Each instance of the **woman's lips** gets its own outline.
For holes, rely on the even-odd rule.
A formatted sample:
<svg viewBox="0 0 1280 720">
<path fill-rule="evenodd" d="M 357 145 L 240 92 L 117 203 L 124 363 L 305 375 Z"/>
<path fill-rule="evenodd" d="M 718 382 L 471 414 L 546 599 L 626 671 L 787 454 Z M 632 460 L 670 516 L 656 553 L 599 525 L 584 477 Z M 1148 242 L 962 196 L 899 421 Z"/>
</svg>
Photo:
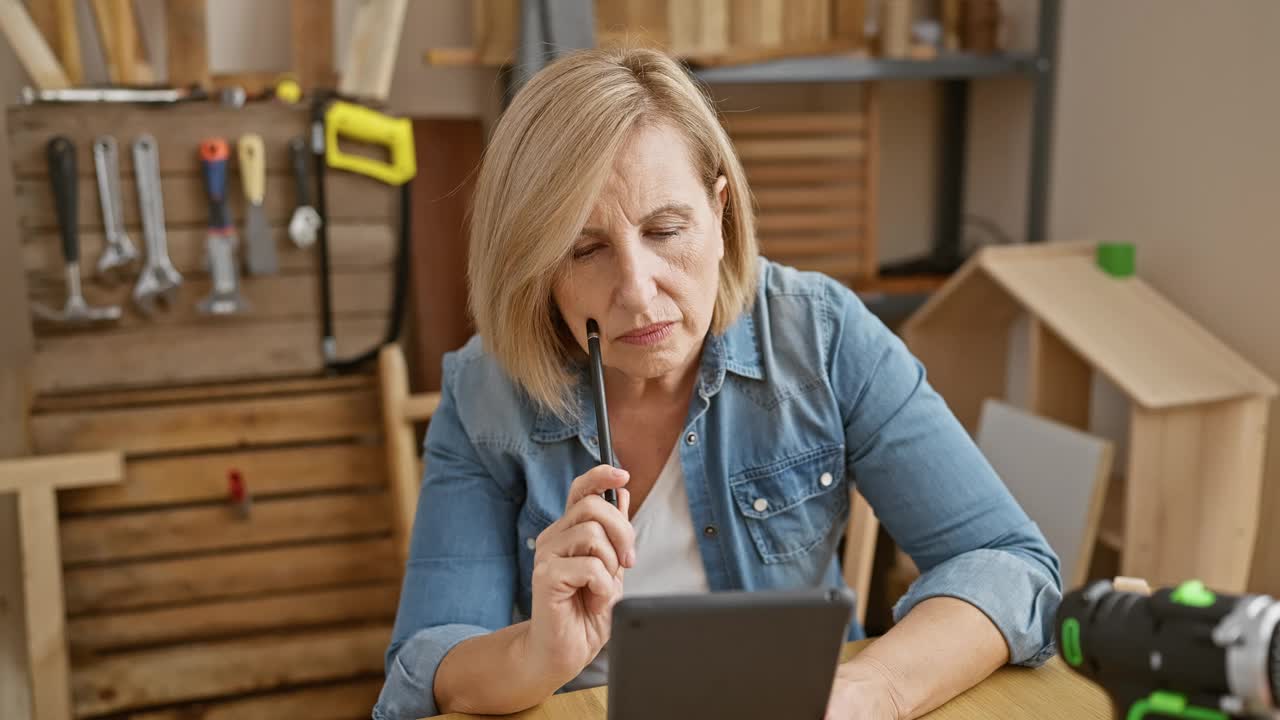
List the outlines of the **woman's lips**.
<svg viewBox="0 0 1280 720">
<path fill-rule="evenodd" d="M 651 345 L 661 342 L 671 335 L 675 323 L 670 321 L 665 323 L 658 323 L 631 331 L 619 337 L 619 341 L 635 345 Z"/>
</svg>

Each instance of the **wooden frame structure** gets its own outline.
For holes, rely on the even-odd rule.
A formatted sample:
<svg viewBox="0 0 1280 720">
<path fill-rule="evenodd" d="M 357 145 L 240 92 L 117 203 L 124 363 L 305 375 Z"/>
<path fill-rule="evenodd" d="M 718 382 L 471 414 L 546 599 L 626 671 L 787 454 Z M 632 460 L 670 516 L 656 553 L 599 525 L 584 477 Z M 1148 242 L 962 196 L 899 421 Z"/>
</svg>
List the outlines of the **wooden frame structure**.
<svg viewBox="0 0 1280 720">
<path fill-rule="evenodd" d="M 1089 429 L 1091 379 L 1096 371 L 1116 385 L 1130 401 L 1129 450 L 1122 509 L 1103 508 L 1123 520 L 1120 528 L 1104 528 L 1099 538 L 1119 546 L 1122 575 L 1145 577 L 1157 586 L 1194 578 L 1227 592 L 1245 590 L 1259 522 L 1265 432 L 1270 401 L 1278 392 L 1273 382 L 1138 277 L 1114 278 L 1096 267 L 1091 243 L 1057 243 L 1045 245 L 987 247 L 975 255 L 901 330 L 909 346 L 927 367 L 932 381 L 967 429 L 975 431 L 983 399 L 1005 395 L 1010 324 L 1024 312 L 1030 316 L 1028 391 L 1030 411 L 1080 429 Z"/>
</svg>

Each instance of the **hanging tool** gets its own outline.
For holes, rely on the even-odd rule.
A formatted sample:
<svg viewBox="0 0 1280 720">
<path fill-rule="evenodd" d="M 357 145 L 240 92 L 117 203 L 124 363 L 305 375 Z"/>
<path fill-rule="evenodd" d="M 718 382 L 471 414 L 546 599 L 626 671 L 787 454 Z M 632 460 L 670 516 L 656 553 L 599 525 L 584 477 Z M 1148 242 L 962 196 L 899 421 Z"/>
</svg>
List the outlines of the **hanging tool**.
<svg viewBox="0 0 1280 720">
<path fill-rule="evenodd" d="M 267 224 L 264 207 L 265 197 L 265 151 L 262 136 L 255 134 L 246 134 L 239 138 L 237 145 L 242 184 L 247 204 L 245 230 L 247 250 L 247 270 L 252 275 L 275 274 L 278 270 L 278 262 L 274 239 Z"/>
<path fill-rule="evenodd" d="M 199 88 L 161 88 L 157 89 L 129 88 L 74 88 L 50 90 L 41 90 L 25 86 L 21 91 L 20 102 L 27 105 L 38 103 L 112 103 L 135 104 L 171 104 L 189 100 L 202 100 L 208 97 L 207 93 Z"/>
<path fill-rule="evenodd" d="M 307 248 L 314 244 L 321 222 L 320 216 L 311 203 L 308 181 L 308 169 L 309 157 L 306 140 L 302 136 L 291 139 L 289 146 L 291 163 L 296 189 L 297 203 L 289 224 L 288 235 L 297 248 Z"/>
<path fill-rule="evenodd" d="M 61 312 L 39 303 L 32 303 L 33 313 L 44 320 L 69 324 L 83 324 L 93 322 L 118 320 L 122 316 L 119 306 L 92 307 L 87 304 L 82 293 L 79 261 L 77 169 L 76 149 L 72 141 L 64 136 L 56 136 L 47 145 L 48 163 L 65 264 L 67 299 Z"/>
<path fill-rule="evenodd" d="M 1168 718 L 1194 720 L 1221 720 L 1250 717 L 1280 718 L 1280 601 L 1266 595 L 1230 595 L 1214 593 L 1197 580 L 1150 593 L 1124 591 L 1105 579 L 1065 595 L 1056 616 L 1056 638 L 1059 651 L 1070 667 L 1102 686 L 1111 698 L 1117 719 Z"/>
<path fill-rule="evenodd" d="M 406 292 L 410 244 L 411 181 L 417 170 L 411 122 L 406 119 L 389 117 L 373 110 L 318 94 L 312 106 L 312 149 L 315 159 L 317 209 L 321 220 L 318 237 L 321 281 L 322 353 L 327 369 L 339 372 L 353 369 L 374 358 L 381 346 L 395 341 L 399 336 Z M 394 272 L 392 305 L 385 339 L 373 348 L 349 359 L 339 360 L 334 332 L 329 263 L 325 186 L 325 169 L 328 165 L 366 175 L 400 188 L 398 257 Z M 346 136 L 349 140 L 385 146 L 390 152 L 390 164 L 341 152 L 338 141 L 340 136 Z"/>
<path fill-rule="evenodd" d="M 160 177 L 157 142 L 150 134 L 143 134 L 136 139 L 133 145 L 133 155 L 147 258 L 133 292 L 134 301 L 146 315 L 154 314 L 156 299 L 172 304 L 177 288 L 182 284 L 182 277 L 174 267 L 169 257 L 165 232 L 165 219 Z"/>
<path fill-rule="evenodd" d="M 207 263 L 212 281 L 211 294 L 199 302 L 197 308 L 202 314 L 217 315 L 231 315 L 248 311 L 249 307 L 239 292 L 239 270 L 234 256 L 238 244 L 226 194 L 229 147 L 223 138 L 212 138 L 201 142 L 200 149 L 202 171 L 210 203 L 209 225 L 206 240 Z"/>
<path fill-rule="evenodd" d="M 252 505 L 252 500 L 247 488 L 242 472 L 237 469 L 229 469 L 228 474 L 228 502 L 235 510 L 237 517 L 242 520 L 250 520 Z"/>
<path fill-rule="evenodd" d="M 124 229 L 118 158 L 118 146 L 114 137 L 104 134 L 93 141 L 93 157 L 105 232 L 105 246 L 98 260 L 96 268 L 99 277 L 112 282 L 118 281 L 123 271 L 137 259 L 138 252 Z"/>
</svg>

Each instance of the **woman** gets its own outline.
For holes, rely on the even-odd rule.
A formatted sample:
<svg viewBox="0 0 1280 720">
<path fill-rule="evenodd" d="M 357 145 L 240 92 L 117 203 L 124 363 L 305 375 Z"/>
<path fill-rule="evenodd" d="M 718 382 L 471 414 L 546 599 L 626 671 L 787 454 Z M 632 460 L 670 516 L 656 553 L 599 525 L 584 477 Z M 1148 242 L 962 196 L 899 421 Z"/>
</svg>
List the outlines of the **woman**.
<svg viewBox="0 0 1280 720">
<path fill-rule="evenodd" d="M 373 714 L 379 720 L 455 711 L 500 714 L 532 707 L 557 690 L 604 683 L 612 605 L 625 593 L 677 593 L 841 584 L 835 553 L 855 485 L 923 574 L 895 608 L 896 627 L 839 670 L 830 703 L 830 718 L 916 717 L 974 684 L 1006 662 L 1037 666 L 1051 655 L 1051 621 L 1061 594 L 1056 558 L 901 344 L 845 287 L 823 276 L 795 271 L 757 258 L 748 183 L 711 105 L 674 61 L 652 50 L 582 52 L 549 65 L 520 92 L 495 129 L 478 178 L 471 228 L 470 296 L 479 336 L 446 358 L 442 401 L 427 433 L 425 474 L 383 692 Z M 596 423 L 587 388 L 585 323 L 590 317 L 600 324 L 612 437 L 621 470 L 598 464 Z M 599 495 L 616 488 L 618 508 Z"/>
</svg>

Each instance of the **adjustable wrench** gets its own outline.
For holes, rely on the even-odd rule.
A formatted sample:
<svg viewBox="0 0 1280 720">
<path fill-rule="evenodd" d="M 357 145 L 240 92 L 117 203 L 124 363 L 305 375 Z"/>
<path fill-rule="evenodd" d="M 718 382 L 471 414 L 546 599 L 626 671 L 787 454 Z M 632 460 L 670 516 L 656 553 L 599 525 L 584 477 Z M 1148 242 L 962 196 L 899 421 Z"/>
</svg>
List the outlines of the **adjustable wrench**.
<svg viewBox="0 0 1280 720">
<path fill-rule="evenodd" d="M 120 280 L 118 270 L 122 271 L 138 257 L 137 251 L 124 229 L 122 205 L 119 182 L 118 147 L 114 137 L 103 135 L 93 141 L 93 155 L 105 232 L 106 244 L 97 262 L 97 272 L 100 277 L 112 281 Z"/>
<path fill-rule="evenodd" d="M 182 284 L 182 277 L 174 267 L 169 257 L 165 232 L 165 221 L 156 141 L 150 134 L 138 136 L 133 145 L 133 151 L 147 259 L 133 291 L 134 301 L 142 311 L 150 316 L 154 311 L 157 297 L 171 305 L 177 288 Z"/>
</svg>

